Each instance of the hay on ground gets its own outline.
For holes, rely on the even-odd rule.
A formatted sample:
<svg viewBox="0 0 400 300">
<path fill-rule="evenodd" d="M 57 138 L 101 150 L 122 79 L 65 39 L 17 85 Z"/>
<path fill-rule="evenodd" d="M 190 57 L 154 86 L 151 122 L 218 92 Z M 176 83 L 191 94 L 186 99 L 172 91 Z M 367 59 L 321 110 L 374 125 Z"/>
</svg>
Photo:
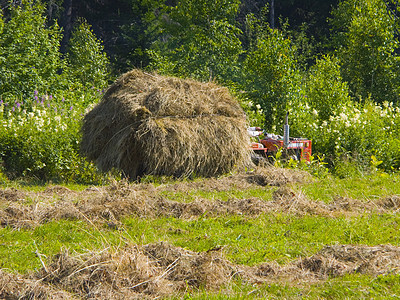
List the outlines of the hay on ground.
<svg viewBox="0 0 400 300">
<path fill-rule="evenodd" d="M 364 245 L 327 245 L 317 253 L 311 256 L 296 259 L 284 265 L 280 265 L 274 261 L 265 262 L 254 266 L 238 265 L 229 261 L 224 258 L 224 247 L 216 247 L 204 252 L 195 252 L 163 242 L 144 245 L 130 245 L 114 250 L 108 248 L 98 252 L 74 253 L 64 250 L 48 260 L 43 260 L 41 269 L 25 275 L 11 274 L 0 269 L 0 299 L 11 299 L 149 299 L 164 298 L 173 296 L 177 297 L 204 289 L 210 292 L 223 291 L 229 292 L 229 285 L 237 279 L 244 283 L 256 285 L 269 283 L 288 284 L 320 283 L 331 277 L 339 277 L 348 274 L 367 274 L 371 276 L 390 274 L 399 274 L 400 266 L 400 248 L 389 245 L 368 246 Z"/>
<path fill-rule="evenodd" d="M 132 179 L 145 174 L 176 176 L 187 176 L 193 174 L 209 177 L 225 173 L 237 166 L 249 164 L 249 139 L 246 129 L 247 125 L 244 113 L 237 101 L 232 98 L 228 90 L 213 83 L 202 83 L 194 81 L 148 74 L 138 70 L 134 70 L 121 76 L 108 90 L 99 104 L 85 116 L 82 129 L 83 133 L 81 149 L 88 158 L 96 162 L 100 170 L 107 171 L 116 168 L 121 170 Z"/>
</svg>

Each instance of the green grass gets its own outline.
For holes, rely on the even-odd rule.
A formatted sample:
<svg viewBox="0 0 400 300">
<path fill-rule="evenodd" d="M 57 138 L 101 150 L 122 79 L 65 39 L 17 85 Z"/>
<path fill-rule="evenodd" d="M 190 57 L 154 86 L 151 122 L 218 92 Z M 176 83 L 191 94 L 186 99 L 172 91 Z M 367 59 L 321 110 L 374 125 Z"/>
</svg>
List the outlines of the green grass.
<svg viewBox="0 0 400 300">
<path fill-rule="evenodd" d="M 36 192 L 40 192 L 45 190 L 50 186 L 58 185 L 57 183 L 49 182 L 44 182 L 31 179 L 29 180 L 7 181 L 1 182 L 0 180 L 0 187 L 3 188 L 11 188 L 25 191 Z M 82 191 L 91 186 L 93 185 L 70 183 L 63 183 L 62 186 L 70 189 L 76 191 Z"/>
<path fill-rule="evenodd" d="M 40 267 L 40 260 L 35 256 L 35 251 L 50 257 L 65 248 L 79 252 L 100 249 L 111 246 L 116 247 L 121 244 L 122 240 L 128 243 L 137 244 L 144 244 L 162 241 L 167 241 L 171 244 L 195 251 L 206 251 L 218 246 L 223 246 L 227 259 L 239 264 L 252 265 L 263 262 L 275 260 L 280 263 L 286 263 L 296 258 L 312 255 L 328 244 L 363 244 L 367 245 L 386 244 L 400 245 L 400 216 L 392 215 L 368 215 L 351 218 L 326 218 L 315 216 L 298 217 L 281 215 L 264 215 L 257 218 L 249 218 L 242 216 L 225 217 L 194 220 L 186 220 L 170 218 L 151 219 L 131 218 L 124 220 L 124 230 L 112 230 L 106 227 L 98 228 L 81 221 L 67 221 L 51 222 L 42 225 L 32 230 L 14 230 L 10 228 L 0 228 L 0 267 L 25 272 Z"/>
<path fill-rule="evenodd" d="M 321 249 L 326 244 L 363 244 L 367 245 L 386 244 L 400 245 L 400 217 L 391 215 L 367 215 L 354 218 L 327 218 L 315 216 L 298 217 L 279 215 L 264 215 L 257 218 L 248 218 L 239 216 L 233 217 L 224 217 L 189 221 L 185 220 L 167 218 L 154 220 L 145 220 L 134 218 L 125 220 L 126 229 L 136 242 L 149 243 L 164 239 L 177 246 L 183 247 L 196 251 L 205 251 L 218 246 L 226 246 L 226 255 L 228 259 L 236 263 L 250 265 L 270 260 L 275 260 L 281 263 L 287 262 L 298 257 L 311 255 Z"/>
<path fill-rule="evenodd" d="M 396 174 L 391 175 L 385 174 L 383 175 L 377 174 L 374 176 L 370 176 L 351 178 L 344 178 L 342 179 L 331 176 L 313 181 L 305 184 L 296 184 L 296 187 L 304 191 L 306 195 L 315 200 L 323 201 L 327 203 L 331 202 L 337 197 L 347 197 L 360 200 L 375 200 L 382 197 L 396 194 L 400 194 L 400 175 Z"/>
<path fill-rule="evenodd" d="M 226 201 L 233 198 L 244 199 L 253 197 L 257 197 L 264 200 L 271 200 L 273 191 L 277 189 L 274 187 L 256 187 L 258 188 L 240 189 L 233 189 L 226 191 L 216 191 L 194 190 L 190 190 L 186 192 L 180 192 L 164 191 L 159 194 L 170 200 L 187 203 L 194 201 L 197 198 L 203 198 L 213 200 L 219 200 Z"/>
<path fill-rule="evenodd" d="M 56 222 L 52 222 L 36 227 L 34 230 L 24 229 L 15 230 L 10 228 L 0 228 L 0 268 L 5 268 L 23 273 L 36 269 L 41 267 L 41 262 L 36 253 L 39 253 L 49 258 L 65 249 L 82 253 L 90 250 L 101 249 L 113 245 L 118 245 L 120 237 L 119 235 L 111 234 L 106 231 L 102 232 L 92 226 L 80 221 L 72 221 L 63 220 Z"/>
<path fill-rule="evenodd" d="M 279 284 L 258 285 L 260 286 L 249 285 L 239 282 L 234 282 L 230 287 L 229 295 L 227 291 L 221 291 L 217 293 L 211 293 L 206 290 L 194 295 L 189 293 L 180 297 L 172 297 L 169 299 L 204 300 L 208 299 L 213 300 L 231 300 L 235 299 L 239 300 L 250 299 L 400 299 L 400 275 L 381 275 L 376 277 L 372 277 L 367 275 L 353 274 L 351 275 L 346 275 L 340 278 L 330 279 L 323 283 L 310 285 L 306 283 L 301 283 L 296 285 L 283 283 Z"/>
<path fill-rule="evenodd" d="M 73 220 L 52 221 L 31 229 L 14 229 L 7 227 L 0 228 L 0 268 L 23 274 L 42 267 L 38 254 L 47 265 L 52 256 L 66 249 L 80 253 L 102 250 L 106 248 L 116 249 L 126 244 L 144 244 L 165 241 L 177 246 L 198 252 L 222 246 L 226 258 L 234 263 L 246 265 L 255 265 L 263 262 L 274 261 L 284 264 L 298 258 L 312 255 L 322 249 L 325 245 L 340 244 L 353 244 L 367 245 L 390 244 L 400 246 L 400 215 L 395 213 L 379 214 L 361 214 L 357 216 L 335 218 L 309 215 L 297 216 L 279 213 L 251 217 L 244 215 L 211 217 L 204 216 L 196 219 L 154 218 L 142 218 L 131 216 L 122 220 L 122 225 L 116 230 L 104 225 L 96 225 L 81 221 Z M 235 282 L 219 292 L 202 291 L 192 292 L 174 299 L 247 299 L 251 298 L 268 299 L 371 299 L 393 299 L 400 298 L 400 275 L 390 275 L 374 277 L 356 274 L 352 274 L 314 284 L 303 282 L 299 284 L 279 283 L 264 285 L 249 285 L 239 282 Z M 329 202 L 338 197 L 349 197 L 365 201 L 400 193 L 400 175 L 376 176 L 338 179 L 330 176 L 307 183 L 292 184 L 292 188 L 303 191 L 310 199 Z M 165 191 L 160 195 L 174 201 L 189 202 L 201 197 L 212 200 L 216 199 L 225 201 L 231 198 L 243 198 L 257 197 L 266 201 L 271 200 L 276 187 L 256 187 L 247 190 L 233 189 L 226 191 L 213 191 L 190 189 L 185 192 L 174 193 Z M 45 185 L 23 185 L 9 181 L 8 186 L 33 191 L 45 190 Z M 69 189 L 82 190 L 88 186 L 68 185 Z"/>
</svg>

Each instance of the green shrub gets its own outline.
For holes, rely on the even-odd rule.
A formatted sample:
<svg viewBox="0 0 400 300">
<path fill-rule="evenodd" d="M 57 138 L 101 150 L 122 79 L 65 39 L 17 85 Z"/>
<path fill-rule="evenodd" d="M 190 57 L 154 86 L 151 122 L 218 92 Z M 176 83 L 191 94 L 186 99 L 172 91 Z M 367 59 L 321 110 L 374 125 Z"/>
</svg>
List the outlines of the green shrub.
<svg viewBox="0 0 400 300">
<path fill-rule="evenodd" d="M 97 172 L 93 164 L 87 162 L 79 153 L 81 119 L 87 108 L 98 100 L 109 78 L 108 69 L 108 61 L 100 41 L 96 39 L 88 24 L 83 21 L 75 29 L 69 42 L 68 52 L 64 58 L 60 51 L 61 31 L 57 24 L 50 26 L 46 25 L 45 8 L 39 0 L 23 0 L 19 3 L 10 3 L 8 19 L 0 17 L 0 129 L 0 170 L 10 178 L 25 177 L 32 177 L 42 180 L 53 180 L 87 182 L 97 182 L 105 178 Z"/>
<path fill-rule="evenodd" d="M 388 4 L 382 0 L 346 0 L 340 2 L 338 6 L 333 11 L 333 17 L 331 21 L 334 31 L 333 40 L 335 43 L 336 53 L 341 63 L 343 77 L 349 84 L 352 96 L 366 98 L 370 97 L 375 101 L 379 103 L 386 101 L 398 103 L 400 101 L 399 94 L 399 82 L 400 78 L 398 70 L 399 64 L 398 60 L 399 58 L 398 53 L 399 43 L 396 37 L 396 19 L 392 17 L 388 9 Z"/>
<path fill-rule="evenodd" d="M 2 98 L 25 97 L 35 90 L 39 90 L 42 93 L 55 91 L 60 86 L 61 80 L 58 72 L 62 67 L 61 54 L 59 51 L 61 36 L 61 31 L 57 24 L 49 27 L 46 26 L 46 18 L 43 16 L 44 8 L 39 1 L 27 0 L 23 0 L 21 5 L 17 6 L 11 5 L 10 18 L 4 22 L 3 18 L 0 22 L 0 94 Z"/>
<path fill-rule="evenodd" d="M 69 82 L 73 82 L 75 86 L 79 88 L 104 87 L 107 83 L 107 78 L 109 77 L 108 66 L 109 62 L 107 56 L 103 51 L 103 47 L 100 41 L 96 37 L 92 31 L 90 25 L 83 20 L 82 19 L 80 24 L 76 26 L 73 32 L 69 43 L 67 55 L 67 65 L 66 72 L 68 76 Z"/>
<path fill-rule="evenodd" d="M 299 98 L 301 87 L 301 77 L 295 58 L 295 49 L 291 43 L 290 39 L 286 38 L 283 33 L 277 30 L 268 30 L 265 34 L 257 39 L 253 48 L 249 51 L 246 59 L 243 65 L 243 70 L 245 79 L 241 84 L 241 89 L 245 91 L 245 95 L 250 101 L 256 105 L 258 104 L 263 111 L 265 118 L 265 128 L 274 130 L 276 125 L 281 125 L 287 108 L 288 100 Z"/>
<path fill-rule="evenodd" d="M 368 100 L 364 103 L 355 103 L 351 101 L 337 108 L 329 118 L 329 120 L 324 120 L 320 119 L 318 111 L 314 109 L 314 113 L 309 112 L 310 104 L 305 101 L 303 104 L 305 108 L 304 110 L 293 110 L 291 113 L 291 122 L 293 130 L 297 133 L 301 133 L 304 136 L 313 140 L 313 152 L 325 154 L 331 164 L 343 160 L 343 157 L 349 157 L 365 168 L 371 166 L 371 156 L 373 155 L 382 162 L 378 167 L 387 171 L 396 170 L 400 169 L 400 108 L 394 107 L 392 103 L 384 102 L 382 106 Z"/>
<path fill-rule="evenodd" d="M 341 106 L 344 105 L 350 101 L 349 92 L 347 84 L 341 79 L 340 68 L 338 59 L 332 56 L 325 56 L 321 59 L 317 59 L 316 64 L 311 69 L 305 82 L 305 90 L 304 92 L 310 105 L 312 110 L 318 110 L 320 121 L 328 120 L 331 115 Z"/>
<path fill-rule="evenodd" d="M 47 95 L 39 97 L 36 95 L 30 99 L 6 102 L 0 102 L 0 127 L 7 129 L 0 131 L 0 161 L 2 161 L 4 173 L 11 179 L 21 177 L 31 177 L 41 180 L 70 181 L 91 183 L 102 180 L 102 176 L 97 172 L 95 167 L 79 154 L 79 145 L 81 137 L 80 130 L 81 119 L 86 110 L 83 106 L 73 105 L 82 99 L 57 99 Z M 91 102 L 95 101 L 101 95 L 92 89 L 91 93 Z"/>
<path fill-rule="evenodd" d="M 242 52 L 240 38 L 241 30 L 234 25 L 240 4 L 239 0 L 178 0 L 174 6 L 165 5 L 158 15 L 158 19 L 151 22 L 158 27 L 153 31 L 158 33 L 158 37 L 151 47 L 150 51 L 147 52 L 151 60 L 151 67 L 162 73 L 178 76 L 195 78 L 203 81 L 216 79 L 220 81 L 232 75 L 231 70 Z"/>
</svg>

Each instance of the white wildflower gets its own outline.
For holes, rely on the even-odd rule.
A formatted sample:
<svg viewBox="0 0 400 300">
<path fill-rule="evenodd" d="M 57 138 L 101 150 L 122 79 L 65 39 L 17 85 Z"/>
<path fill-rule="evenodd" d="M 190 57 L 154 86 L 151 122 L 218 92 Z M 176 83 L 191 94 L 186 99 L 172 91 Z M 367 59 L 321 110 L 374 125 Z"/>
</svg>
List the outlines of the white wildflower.
<svg viewBox="0 0 400 300">
<path fill-rule="evenodd" d="M 348 119 L 347 115 L 342 112 L 343 113 L 340 113 L 339 117 L 340 115 L 340 119 L 341 117 L 343 120 L 347 120 Z"/>
<path fill-rule="evenodd" d="M 35 123 L 36 123 L 38 129 L 42 127 L 43 127 L 44 123 L 44 122 L 43 118 L 37 118 Z"/>
</svg>

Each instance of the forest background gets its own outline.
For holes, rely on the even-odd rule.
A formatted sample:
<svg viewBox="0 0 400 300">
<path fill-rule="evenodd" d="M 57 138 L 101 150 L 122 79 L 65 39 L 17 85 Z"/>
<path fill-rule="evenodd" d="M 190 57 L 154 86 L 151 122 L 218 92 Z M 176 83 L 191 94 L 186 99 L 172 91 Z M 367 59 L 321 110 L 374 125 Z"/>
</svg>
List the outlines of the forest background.
<svg viewBox="0 0 400 300">
<path fill-rule="evenodd" d="M 386 172 L 398 171 L 400 167 L 400 102 L 399 2 L 394 0 L 295 1 L 291 0 L 171 0 L 91 0 L 50 0 L 46 1 L 24 0 L 1 1 L 0 45 L 0 179 L 4 180 L 27 176 L 43 180 L 98 182 L 104 179 L 79 153 L 80 121 L 83 116 L 101 97 L 104 90 L 117 76 L 130 69 L 137 68 L 180 77 L 189 77 L 203 81 L 214 81 L 229 88 L 241 103 L 247 114 L 251 125 L 261 126 L 269 131 L 280 134 L 284 113 L 290 111 L 291 135 L 306 137 L 313 140 L 313 149 L 318 161 L 324 161 L 337 176 L 348 176 L 366 169 L 377 168 Z"/>
</svg>

